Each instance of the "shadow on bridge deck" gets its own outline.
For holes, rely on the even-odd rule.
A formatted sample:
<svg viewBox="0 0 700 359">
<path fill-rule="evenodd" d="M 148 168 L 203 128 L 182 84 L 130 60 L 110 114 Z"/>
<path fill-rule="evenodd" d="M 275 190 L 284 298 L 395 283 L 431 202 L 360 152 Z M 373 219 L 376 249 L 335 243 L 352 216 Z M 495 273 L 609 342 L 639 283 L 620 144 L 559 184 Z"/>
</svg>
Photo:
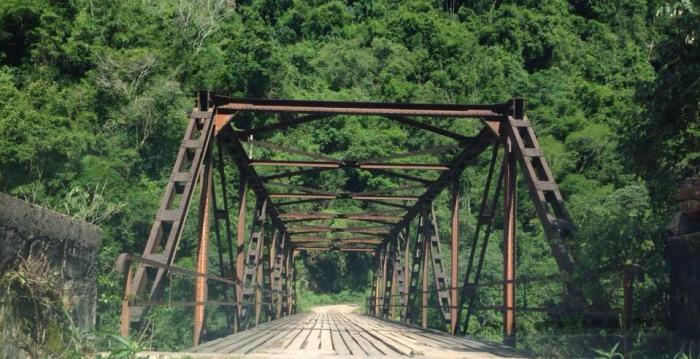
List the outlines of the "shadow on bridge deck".
<svg viewBox="0 0 700 359">
<path fill-rule="evenodd" d="M 504 346 L 484 343 L 473 339 L 458 337 L 436 331 L 408 326 L 363 315 L 338 311 L 318 311 L 320 312 L 298 314 L 263 324 L 249 330 L 208 342 L 186 350 L 187 354 L 193 358 L 228 358 L 235 357 L 258 358 L 299 358 L 388 357 L 421 356 L 432 358 L 522 358 L 527 356 Z"/>
</svg>

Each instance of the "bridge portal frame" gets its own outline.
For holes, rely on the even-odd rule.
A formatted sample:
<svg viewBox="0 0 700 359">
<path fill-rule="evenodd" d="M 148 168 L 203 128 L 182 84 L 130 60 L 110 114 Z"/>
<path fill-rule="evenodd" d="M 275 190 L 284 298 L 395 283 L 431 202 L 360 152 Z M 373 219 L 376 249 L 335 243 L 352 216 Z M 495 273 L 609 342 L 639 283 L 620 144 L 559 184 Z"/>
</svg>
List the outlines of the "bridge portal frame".
<svg viewBox="0 0 700 359">
<path fill-rule="evenodd" d="M 164 278 L 168 272 L 190 273 L 196 278 L 195 301 L 187 304 L 195 307 L 194 344 L 199 344 L 205 324 L 205 305 L 230 305 L 234 309 L 227 312 L 227 323 L 234 332 L 252 326 L 247 310 L 252 305 L 255 309 L 255 325 L 263 315 L 269 320 L 294 313 L 296 307 L 294 258 L 300 250 L 332 250 L 374 253 L 376 266 L 369 306 L 370 314 L 393 319 L 396 305 L 401 322 L 416 322 L 415 301 L 417 294 L 421 294 L 421 325 L 427 326 L 429 263 L 432 267 L 438 309 L 443 315 L 445 327 L 452 333 L 466 333 L 475 302 L 485 251 L 493 228 L 496 208 L 501 195 L 503 203 L 503 332 L 505 344 L 515 344 L 516 224 L 516 174 L 520 168 L 558 266 L 563 273 L 571 273 L 575 262 L 567 247 L 573 239 L 573 226 L 556 183 L 525 113 L 525 101 L 516 98 L 501 104 L 469 105 L 422 104 L 254 99 L 233 98 L 200 91 L 173 170 L 142 256 L 120 255 L 117 267 L 126 273 L 121 332 L 127 336 L 131 323 L 141 321 L 144 308 L 157 304 L 162 295 Z M 251 139 L 253 135 L 287 128 L 340 115 L 377 116 L 455 140 L 456 145 L 362 161 L 343 160 Z M 333 192 L 287 185 L 287 189 L 298 192 L 271 193 L 267 188 L 272 180 L 343 168 L 357 168 L 401 179 L 425 189 L 420 195 L 391 195 L 397 188 L 361 193 Z M 489 147 L 493 151 L 463 284 L 459 287 L 459 178 L 466 167 L 473 165 Z M 290 230 L 295 222 L 338 218 L 384 225 L 383 231 L 376 231 L 374 240 L 342 241 L 330 246 L 299 237 L 299 231 Z M 188 272 L 174 266 L 178 246 L 191 200 L 198 182 L 200 187 L 198 260 L 196 272 Z M 399 208 L 405 212 L 400 216 L 372 213 L 347 214 L 301 213 L 289 209 L 298 204 L 335 199 L 350 199 Z M 443 263 L 439 233 L 432 203 L 448 187 L 452 190 L 449 281 Z M 223 158 L 224 152 L 232 159 L 240 174 L 235 261 Z M 475 136 L 470 137 L 418 120 L 413 117 L 468 119 L 480 121 L 485 127 Z M 314 158 L 308 161 L 274 161 L 252 160 L 242 146 L 245 141 L 274 150 Z M 279 114 L 287 119 L 248 129 L 236 129 L 232 125 L 235 116 L 243 112 L 261 112 Z M 437 164 L 391 161 L 414 154 L 434 154 L 457 149 L 451 163 Z M 213 225 L 219 251 L 219 277 L 207 273 L 210 221 Z M 244 254 L 245 241 L 246 191 L 254 192 L 257 204 L 248 242 L 248 256 Z M 207 301 L 207 279 L 226 284 L 224 303 Z M 582 306 L 588 305 L 579 288 L 567 281 L 567 295 Z M 217 207 L 212 171 L 218 170 L 224 200 L 222 208 Z M 259 176 L 256 169 L 261 166 L 297 169 L 268 176 Z M 441 174 L 434 181 L 397 170 L 437 171 Z M 409 233 L 410 225 L 418 217 L 420 223 L 413 242 Z M 499 174 L 495 176 L 499 148 L 503 151 Z M 220 227 L 225 229 L 226 247 L 221 242 Z M 214 165 L 213 147 L 218 149 L 218 159 Z M 221 248 L 228 248 L 226 266 Z M 462 311 L 466 305 L 467 315 L 462 320 Z M 228 290 L 235 302 L 228 302 Z M 412 246 L 413 262 L 408 263 Z M 266 247 L 269 261 L 264 264 Z M 139 304 L 135 298 L 146 299 Z"/>
</svg>

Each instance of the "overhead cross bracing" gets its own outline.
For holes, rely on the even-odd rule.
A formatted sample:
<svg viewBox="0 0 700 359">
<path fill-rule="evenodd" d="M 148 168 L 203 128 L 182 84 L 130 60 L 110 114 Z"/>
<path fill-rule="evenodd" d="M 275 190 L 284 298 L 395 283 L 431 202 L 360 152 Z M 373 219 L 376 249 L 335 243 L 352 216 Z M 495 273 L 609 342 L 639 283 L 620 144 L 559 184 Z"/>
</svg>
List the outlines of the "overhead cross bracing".
<svg viewBox="0 0 700 359">
<path fill-rule="evenodd" d="M 395 104 L 352 102 L 240 99 L 200 92 L 143 255 L 124 257 L 119 267 L 128 274 L 122 316 L 122 333 L 128 332 L 131 323 L 141 321 L 145 310 L 161 301 L 167 274 L 179 269 L 173 266 L 195 187 L 199 187 L 197 264 L 193 276 L 196 280 L 195 301 L 182 303 L 194 307 L 194 340 L 197 344 L 206 332 L 205 321 L 209 280 L 221 283 L 224 298 L 215 305 L 226 307 L 227 326 L 240 331 L 263 322 L 288 315 L 296 311 L 294 256 L 301 251 L 367 252 L 375 256 L 373 292 L 368 306 L 371 315 L 400 318 L 401 322 L 427 325 L 428 282 L 434 282 L 435 306 L 443 316 L 445 328 L 452 333 L 465 332 L 471 316 L 487 243 L 494 225 L 498 203 L 503 200 L 503 317 L 505 342 L 512 343 L 515 337 L 515 260 L 516 174 L 522 173 L 561 272 L 570 273 L 575 263 L 568 250 L 573 228 L 560 193 L 524 111 L 524 102 L 517 98 L 501 104 L 481 105 Z M 380 127 L 385 120 L 405 127 L 412 136 L 433 136 L 433 148 L 409 148 L 397 153 L 360 154 L 331 147 L 304 145 L 289 135 L 295 130 L 352 120 Z M 460 282 L 458 268 L 460 194 L 458 180 L 465 168 L 488 161 L 488 176 L 466 271 Z M 434 207 L 438 194 L 450 191 L 452 208 L 449 269 L 442 247 Z M 215 238 L 219 249 L 218 276 L 208 276 L 208 240 Z M 567 281 L 568 298 L 585 307 L 587 303 L 578 287 Z M 225 168 L 234 166 L 241 178 L 232 189 Z M 246 193 L 254 194 L 254 211 L 250 217 Z M 230 203 L 229 193 L 237 193 L 239 204 Z M 330 183 L 342 184 L 330 189 Z"/>
</svg>

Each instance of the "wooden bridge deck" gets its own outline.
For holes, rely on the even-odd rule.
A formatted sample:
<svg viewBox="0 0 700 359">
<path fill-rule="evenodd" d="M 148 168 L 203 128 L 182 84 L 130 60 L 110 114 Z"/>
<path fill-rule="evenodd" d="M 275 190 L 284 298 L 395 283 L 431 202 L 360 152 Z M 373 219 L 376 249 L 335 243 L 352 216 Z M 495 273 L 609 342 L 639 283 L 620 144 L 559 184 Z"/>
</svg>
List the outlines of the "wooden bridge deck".
<svg viewBox="0 0 700 359">
<path fill-rule="evenodd" d="M 218 358 L 223 354 L 234 354 L 230 357 L 322 358 L 327 357 L 391 357 L 418 356 L 433 358 L 504 358 L 525 357 L 508 347 L 484 343 L 473 339 L 458 337 L 436 331 L 404 325 L 354 313 L 328 312 L 297 314 L 260 325 L 255 328 L 205 343 L 187 350 L 194 357 L 205 357 L 204 353 L 215 354 L 207 357 Z"/>
</svg>

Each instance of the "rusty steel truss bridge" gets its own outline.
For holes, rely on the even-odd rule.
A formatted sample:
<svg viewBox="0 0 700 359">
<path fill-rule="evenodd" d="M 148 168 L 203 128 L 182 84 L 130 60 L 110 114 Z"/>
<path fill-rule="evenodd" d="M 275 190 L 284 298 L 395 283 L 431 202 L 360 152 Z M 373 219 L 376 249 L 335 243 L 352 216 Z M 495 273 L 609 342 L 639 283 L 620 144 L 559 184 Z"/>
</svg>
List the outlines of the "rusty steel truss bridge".
<svg viewBox="0 0 700 359">
<path fill-rule="evenodd" d="M 145 247 L 141 255 L 121 254 L 116 267 L 125 274 L 125 290 L 121 319 L 121 334 L 127 336 L 131 327 L 143 321 L 149 308 L 166 304 L 194 308 L 194 345 L 206 340 L 205 309 L 215 307 L 225 315 L 229 334 L 292 315 L 296 310 L 294 258 L 301 251 L 366 252 L 374 256 L 372 291 L 367 303 L 368 315 L 398 321 L 404 325 L 427 326 L 427 308 L 434 305 L 441 314 L 446 332 L 465 335 L 474 310 L 486 249 L 497 218 L 502 220 L 502 283 L 503 344 L 515 345 L 516 315 L 516 177 L 522 175 L 560 272 L 568 275 L 575 269 L 575 261 L 568 248 L 573 241 L 573 226 L 558 187 L 526 114 L 522 98 L 499 104 L 469 105 L 381 103 L 230 98 L 200 91 Z M 376 117 L 448 139 L 452 144 L 360 161 L 339 158 L 253 139 L 304 124 L 346 116 Z M 460 214 L 459 177 L 466 168 L 476 165 L 480 157 L 486 158 L 488 172 L 464 274 L 459 272 Z M 289 184 L 286 180 L 298 176 L 319 176 L 323 171 L 353 169 L 393 179 L 393 186 L 361 192 L 331 191 Z M 194 270 L 174 266 L 190 203 L 195 193 L 199 194 L 197 260 Z M 175 274 L 195 278 L 194 300 L 174 302 L 163 299 L 168 276 Z M 442 247 L 434 207 L 435 198 L 444 191 L 450 191 L 451 233 L 447 254 Z M 467 136 L 429 122 L 425 118 L 455 121 L 477 121 L 482 127 L 476 135 Z M 341 213 L 318 210 L 323 203 L 336 200 L 358 201 L 367 211 L 359 213 Z M 304 160 L 255 160 L 245 148 L 251 145 Z M 586 309 L 592 305 L 579 288 L 569 279 L 565 283 L 566 300 Z M 265 114 L 275 114 L 279 120 L 244 129 L 237 119 Z M 209 242 L 214 239 L 218 248 L 216 275 L 209 270 Z M 240 177 L 237 188 L 232 188 L 226 167 L 234 164 Z M 221 298 L 213 300 L 208 297 L 208 282 L 222 286 Z M 247 194 L 253 192 L 255 201 L 251 224 L 247 224 Z M 414 156 L 450 159 L 441 163 L 406 161 Z M 327 224 L 336 219 L 343 219 L 344 228 Z M 230 201 L 232 191 L 238 191 L 237 207 Z M 304 210 L 310 205 L 316 205 L 316 211 Z M 429 304 L 431 293 L 438 301 Z"/>
</svg>

